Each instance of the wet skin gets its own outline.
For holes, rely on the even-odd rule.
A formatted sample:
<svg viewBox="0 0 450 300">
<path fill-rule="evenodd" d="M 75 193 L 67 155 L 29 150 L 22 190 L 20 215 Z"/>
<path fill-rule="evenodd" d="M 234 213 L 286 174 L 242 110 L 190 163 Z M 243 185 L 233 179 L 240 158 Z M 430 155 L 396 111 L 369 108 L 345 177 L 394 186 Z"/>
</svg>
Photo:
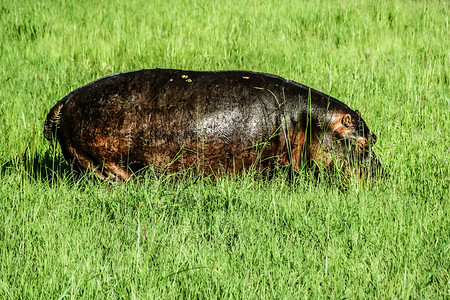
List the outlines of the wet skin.
<svg viewBox="0 0 450 300">
<path fill-rule="evenodd" d="M 346 165 L 363 163 L 369 161 L 374 166 L 381 167 L 370 147 L 377 141 L 375 135 L 371 133 L 358 111 L 354 111 L 338 100 L 300 84 L 274 75 L 242 71 L 203 72 L 161 69 L 155 69 L 121 73 L 102 78 L 73 91 L 54 106 L 48 115 L 44 128 L 44 136 L 50 140 L 56 136 L 65 157 L 72 165 L 85 170 L 92 170 L 99 178 L 116 177 L 125 181 L 135 171 L 149 165 L 161 172 L 176 172 L 187 169 L 213 175 L 235 173 L 251 168 L 264 172 L 278 163 L 291 165 L 297 169 L 304 163 L 310 166 L 318 164 L 332 165 L 342 161 Z"/>
</svg>

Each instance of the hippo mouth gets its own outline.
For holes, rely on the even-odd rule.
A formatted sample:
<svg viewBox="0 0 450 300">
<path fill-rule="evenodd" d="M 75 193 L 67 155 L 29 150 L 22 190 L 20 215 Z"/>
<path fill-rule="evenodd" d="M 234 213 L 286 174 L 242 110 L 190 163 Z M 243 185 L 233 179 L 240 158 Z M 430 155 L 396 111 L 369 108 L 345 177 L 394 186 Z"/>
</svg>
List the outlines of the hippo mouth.
<svg viewBox="0 0 450 300">
<path fill-rule="evenodd" d="M 360 173 L 360 175 L 366 175 L 373 178 L 380 177 L 387 177 L 388 175 L 386 171 L 382 166 L 379 160 L 373 151 L 369 150 L 365 157 L 361 158 L 358 164 Z"/>
<path fill-rule="evenodd" d="M 328 149 L 332 152 L 336 153 L 338 157 L 344 164 L 344 173 L 347 174 L 352 168 L 361 178 L 364 177 L 374 178 L 387 175 L 378 158 L 372 148 L 373 143 L 369 142 L 369 140 L 365 138 L 357 138 L 359 139 L 345 140 L 341 140 L 342 144 L 338 143 L 345 148 L 332 149 Z"/>
</svg>

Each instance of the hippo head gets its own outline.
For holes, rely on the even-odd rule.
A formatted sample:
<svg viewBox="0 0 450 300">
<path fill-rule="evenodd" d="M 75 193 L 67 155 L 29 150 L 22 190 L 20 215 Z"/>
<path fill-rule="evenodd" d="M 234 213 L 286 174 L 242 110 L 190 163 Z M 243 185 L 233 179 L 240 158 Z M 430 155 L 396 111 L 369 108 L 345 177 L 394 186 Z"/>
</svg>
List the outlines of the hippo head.
<svg viewBox="0 0 450 300">
<path fill-rule="evenodd" d="M 331 125 L 331 132 L 338 143 L 338 145 L 344 146 L 344 148 L 341 147 L 340 151 L 345 152 L 355 150 L 361 160 L 362 159 L 366 158 L 370 151 L 370 147 L 375 144 L 377 137 L 371 132 L 362 118 L 358 110 L 354 111 L 349 111 L 345 113 L 341 112 L 334 112 Z"/>
<path fill-rule="evenodd" d="M 345 166 L 357 166 L 360 174 L 366 173 L 367 174 L 376 175 L 382 170 L 381 165 L 372 150 L 372 146 L 376 143 L 377 137 L 370 131 L 358 110 L 354 111 L 350 109 L 338 109 L 328 113 L 328 127 L 326 128 L 322 145 L 325 151 L 331 155 L 336 156 L 343 161 Z"/>
</svg>

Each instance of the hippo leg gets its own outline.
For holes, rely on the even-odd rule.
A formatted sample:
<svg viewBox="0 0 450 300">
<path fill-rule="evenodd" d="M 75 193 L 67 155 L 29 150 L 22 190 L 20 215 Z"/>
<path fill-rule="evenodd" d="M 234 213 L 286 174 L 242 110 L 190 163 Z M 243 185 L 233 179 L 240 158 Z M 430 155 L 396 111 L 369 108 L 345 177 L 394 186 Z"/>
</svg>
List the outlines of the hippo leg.
<svg viewBox="0 0 450 300">
<path fill-rule="evenodd" d="M 130 176 L 129 172 L 128 172 L 113 162 L 106 162 L 104 166 L 104 172 L 107 172 L 108 176 L 112 177 L 113 178 L 117 178 L 117 176 L 120 180 L 125 181 L 129 179 L 131 177 Z"/>
<path fill-rule="evenodd" d="M 113 179 L 117 179 L 121 181 L 125 181 L 129 179 L 130 173 L 125 170 L 114 162 L 108 161 L 102 163 L 98 163 L 94 158 L 92 158 L 88 155 L 82 150 L 73 146 L 73 145 L 69 139 L 64 139 L 60 141 L 63 154 L 67 161 L 71 162 L 71 167 L 78 167 L 79 170 L 93 172 L 99 179 L 103 180 L 107 178 Z"/>
<path fill-rule="evenodd" d="M 79 169 L 93 172 L 96 176 L 102 180 L 103 180 L 107 177 L 101 172 L 101 168 L 88 156 L 82 151 L 70 145 L 68 147 L 64 147 L 63 153 L 67 160 L 70 161 L 72 166 L 77 166 Z"/>
</svg>

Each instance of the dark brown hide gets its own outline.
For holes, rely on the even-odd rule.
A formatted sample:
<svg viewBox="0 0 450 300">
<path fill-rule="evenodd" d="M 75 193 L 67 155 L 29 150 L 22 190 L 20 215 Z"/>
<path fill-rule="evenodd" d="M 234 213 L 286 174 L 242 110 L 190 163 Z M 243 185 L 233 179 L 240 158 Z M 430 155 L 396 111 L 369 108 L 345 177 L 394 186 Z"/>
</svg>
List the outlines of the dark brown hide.
<svg viewBox="0 0 450 300">
<path fill-rule="evenodd" d="M 360 162 L 369 158 L 379 165 L 374 155 L 370 153 L 370 147 L 376 140 L 357 111 L 353 111 L 343 103 L 329 96 L 300 84 L 274 75 L 242 71 L 203 72 L 162 69 L 155 69 L 121 73 L 102 78 L 77 89 L 58 102 L 49 113 L 44 128 L 44 136 L 50 140 L 56 135 L 66 159 L 82 169 L 94 171 L 100 178 L 115 177 L 126 180 L 135 171 L 149 165 L 162 172 L 175 172 L 186 169 L 211 174 L 236 173 L 249 168 L 265 171 L 276 163 L 290 163 L 297 169 L 302 161 L 310 164 L 319 163 L 331 164 L 337 160 L 347 161 L 351 155 L 349 149 L 354 149 Z"/>
</svg>

